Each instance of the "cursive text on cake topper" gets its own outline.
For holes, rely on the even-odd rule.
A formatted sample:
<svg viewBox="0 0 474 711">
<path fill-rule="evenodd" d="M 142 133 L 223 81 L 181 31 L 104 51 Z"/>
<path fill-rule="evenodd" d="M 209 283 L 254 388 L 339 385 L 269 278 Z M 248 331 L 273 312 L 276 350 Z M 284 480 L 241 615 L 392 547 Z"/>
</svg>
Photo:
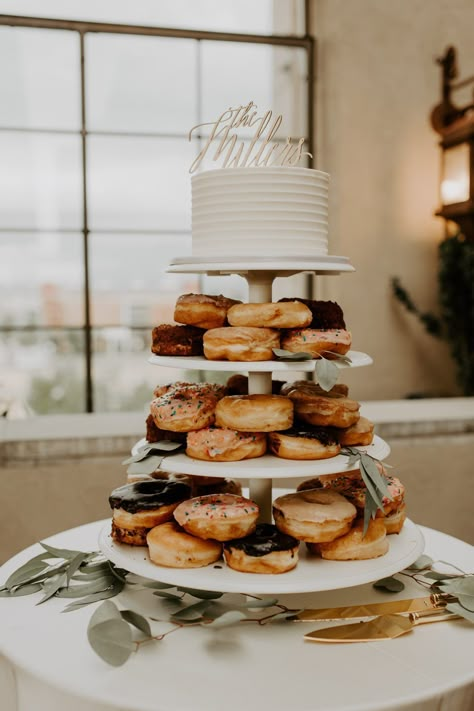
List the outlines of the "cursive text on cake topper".
<svg viewBox="0 0 474 711">
<path fill-rule="evenodd" d="M 192 173 L 197 169 L 208 152 L 215 150 L 212 160 L 216 161 L 224 155 L 222 168 L 242 167 L 287 166 L 295 166 L 303 156 L 313 157 L 310 153 L 303 151 L 305 139 L 301 138 L 294 143 L 292 138 L 287 138 L 284 143 L 273 140 L 282 122 L 282 115 L 274 116 L 272 111 L 268 110 L 262 114 L 258 114 L 256 105 L 251 101 L 246 105 L 242 105 L 235 108 L 230 107 L 221 114 L 216 121 L 196 125 L 190 130 L 189 137 L 190 141 L 194 131 L 205 126 L 212 126 L 211 130 L 202 149 L 191 165 L 189 172 Z M 256 130 L 247 146 L 243 141 L 238 142 L 238 133 L 235 131 L 241 127 L 250 127 Z"/>
</svg>

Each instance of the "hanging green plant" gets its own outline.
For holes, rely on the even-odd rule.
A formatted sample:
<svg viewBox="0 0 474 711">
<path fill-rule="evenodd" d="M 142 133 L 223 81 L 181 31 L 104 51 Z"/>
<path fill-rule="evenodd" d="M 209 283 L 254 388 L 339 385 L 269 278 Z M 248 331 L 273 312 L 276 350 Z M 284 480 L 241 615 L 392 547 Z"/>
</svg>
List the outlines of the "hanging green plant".
<svg viewBox="0 0 474 711">
<path fill-rule="evenodd" d="M 464 395 L 474 395 L 474 242 L 467 240 L 459 233 L 440 242 L 438 253 L 439 265 L 438 280 L 440 316 L 419 310 L 397 276 L 391 280 L 394 297 L 410 312 L 417 316 L 429 334 L 444 340 L 449 344 L 452 357 L 456 365 L 458 383 Z"/>
</svg>

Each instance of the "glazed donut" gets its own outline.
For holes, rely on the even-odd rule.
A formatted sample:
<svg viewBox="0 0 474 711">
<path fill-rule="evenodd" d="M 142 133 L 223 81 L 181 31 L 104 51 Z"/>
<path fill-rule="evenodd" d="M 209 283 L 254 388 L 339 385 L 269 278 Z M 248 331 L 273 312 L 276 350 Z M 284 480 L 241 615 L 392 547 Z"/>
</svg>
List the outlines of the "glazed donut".
<svg viewBox="0 0 474 711">
<path fill-rule="evenodd" d="M 363 532 L 363 520 L 357 521 L 350 531 L 346 534 L 330 542 L 319 543 L 317 550 L 322 558 L 330 560 L 362 560 L 375 558 L 386 554 L 389 548 L 389 544 L 386 538 L 386 532 L 384 524 L 381 519 L 371 519 L 364 537 Z M 313 552 L 312 544 L 308 544 L 308 549 Z"/>
<path fill-rule="evenodd" d="M 267 432 L 285 430 L 291 427 L 293 423 L 293 404 L 290 399 L 277 395 L 252 394 L 240 396 L 226 396 L 218 402 L 215 413 L 216 423 L 219 427 L 234 429 L 243 432 Z"/>
<path fill-rule="evenodd" d="M 199 460 L 225 462 L 242 460 L 262 456 L 266 451 L 267 445 L 265 433 L 259 432 L 240 432 L 232 429 L 215 427 L 210 427 L 188 433 L 186 454 Z"/>
<path fill-rule="evenodd" d="M 344 321 L 343 312 L 340 306 L 335 302 L 330 301 L 312 300 L 295 297 L 295 299 L 283 298 L 278 301 L 283 302 L 296 300 L 306 305 L 310 310 L 312 314 L 312 320 L 310 327 L 316 329 L 346 329 L 346 325 Z"/>
<path fill-rule="evenodd" d="M 264 523 L 257 525 L 255 532 L 246 537 L 224 543 L 224 557 L 228 566 L 238 571 L 261 574 L 277 574 L 286 572 L 297 566 L 299 542 L 293 537 L 279 531 L 274 525 Z"/>
<path fill-rule="evenodd" d="M 146 544 L 146 535 L 151 528 L 172 519 L 175 507 L 190 496 L 191 487 L 182 482 L 150 479 L 126 484 L 112 491 L 109 497 L 109 503 L 113 511 L 112 528 L 112 538 L 122 543 L 141 546 Z"/>
<path fill-rule="evenodd" d="M 338 357 L 332 354 L 344 355 L 349 351 L 352 343 L 351 333 L 343 329 L 291 329 L 282 334 L 281 339 L 281 348 L 293 352 L 303 352 L 310 353 L 315 359 L 323 356 L 327 359 L 333 359 Z"/>
<path fill-rule="evenodd" d="M 333 431 L 328 428 L 304 428 L 295 426 L 283 432 L 269 432 L 268 439 L 270 451 L 275 455 L 282 458 L 294 460 L 319 460 L 333 457 L 340 453 L 341 448 Z"/>
<path fill-rule="evenodd" d="M 406 507 L 403 502 L 399 507 L 381 519 L 384 523 L 387 534 L 398 534 L 401 530 L 406 519 Z"/>
<path fill-rule="evenodd" d="M 351 399 L 340 396 L 327 396 L 314 394 L 309 398 L 294 397 L 294 393 L 290 393 L 288 397 L 294 402 L 295 410 L 295 414 L 301 421 L 311 425 L 320 426 L 332 426 L 338 428 L 347 428 L 356 423 L 359 419 L 359 403 Z"/>
<path fill-rule="evenodd" d="M 358 509 L 363 510 L 365 506 L 366 488 L 365 484 L 358 471 L 354 475 L 341 474 L 321 476 L 321 482 L 324 488 L 329 488 L 337 491 L 354 504 Z M 376 517 L 381 517 L 386 516 L 400 507 L 404 500 L 405 488 L 398 478 L 387 474 L 383 474 L 388 490 L 390 497 L 382 496 L 383 511 L 377 508 Z M 383 473 L 383 468 L 379 466 L 380 471 Z"/>
<path fill-rule="evenodd" d="M 204 330 L 196 327 L 180 325 L 162 324 L 152 329 L 152 341 L 151 352 L 157 355 L 168 356 L 199 356 L 203 354 L 203 338 Z"/>
<path fill-rule="evenodd" d="M 225 326 L 227 313 L 231 306 L 242 303 L 240 301 L 228 298 L 222 295 L 190 294 L 186 294 L 179 297 L 176 303 L 174 313 L 174 320 L 179 323 L 190 325 L 206 329 L 218 328 Z"/>
<path fill-rule="evenodd" d="M 339 429 L 339 441 L 342 446 L 365 446 L 372 443 L 374 436 L 374 423 L 362 416 L 361 416 L 355 424 L 346 429 Z"/>
<path fill-rule="evenodd" d="M 201 388 L 197 385 L 182 386 L 176 390 L 171 389 L 168 393 L 153 400 L 150 405 L 150 410 L 157 427 L 177 432 L 187 432 L 209 426 L 215 422 L 215 410 L 218 399 L 218 395 L 206 388 Z"/>
<path fill-rule="evenodd" d="M 319 384 L 315 382 L 306 380 L 300 380 L 283 384 L 280 390 L 280 395 L 290 396 L 291 392 L 293 395 L 293 399 L 309 397 L 313 395 L 321 395 L 331 397 L 348 396 L 349 389 L 347 385 L 342 383 L 337 383 L 328 391 L 323 390 Z"/>
<path fill-rule="evenodd" d="M 250 362 L 269 360 L 273 358 L 273 348 L 278 348 L 280 344 L 280 334 L 278 330 L 267 328 L 234 327 L 230 327 L 211 329 L 204 334 L 203 345 L 205 357 L 210 360 L 246 361 Z"/>
<path fill-rule="evenodd" d="M 206 539 L 210 538 L 220 541 L 225 541 L 246 536 L 254 531 L 259 513 L 259 509 L 256 503 L 240 496 L 229 494 L 212 494 L 206 496 L 196 497 L 183 502 L 174 511 L 174 516 L 177 522 L 188 532 L 200 538 Z"/>
<path fill-rule="evenodd" d="M 197 538 L 189 534 L 174 521 L 170 521 L 152 528 L 148 533 L 146 539 L 148 545 L 150 560 L 157 565 L 174 568 L 192 568 L 203 567 L 218 561 L 222 554 L 222 544 L 216 541 Z"/>
<path fill-rule="evenodd" d="M 290 301 L 283 303 L 253 303 L 239 304 L 231 307 L 227 315 L 230 326 L 245 327 L 295 328 L 308 326 L 312 320 L 312 315 L 310 309 L 302 303 L 298 301 Z"/>
<path fill-rule="evenodd" d="M 348 532 L 357 513 L 357 509 L 340 494 L 335 491 L 327 489 L 313 489 L 287 494 L 277 498 L 273 503 L 273 512 L 275 523 L 279 530 L 300 540 L 316 543 L 330 541 Z"/>
</svg>

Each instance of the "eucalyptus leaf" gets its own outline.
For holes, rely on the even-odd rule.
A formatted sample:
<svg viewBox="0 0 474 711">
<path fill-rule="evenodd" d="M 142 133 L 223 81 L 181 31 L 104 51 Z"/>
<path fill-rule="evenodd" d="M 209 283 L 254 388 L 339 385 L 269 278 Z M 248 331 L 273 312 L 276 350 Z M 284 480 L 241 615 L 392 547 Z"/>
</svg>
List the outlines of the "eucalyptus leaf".
<svg viewBox="0 0 474 711">
<path fill-rule="evenodd" d="M 93 560 L 89 562 L 84 562 L 80 567 L 80 571 L 86 573 L 91 573 L 107 569 L 109 561 L 104 559 L 97 561 Z"/>
<path fill-rule="evenodd" d="M 325 391 L 330 391 L 337 381 L 339 376 L 339 368 L 331 361 L 321 357 L 317 362 L 315 367 L 315 371 L 319 385 Z"/>
<path fill-rule="evenodd" d="M 473 623 L 474 623 L 474 612 L 464 607 L 461 604 L 454 602 L 446 604 L 446 608 L 448 611 L 459 615 Z"/>
<path fill-rule="evenodd" d="M 278 598 L 260 598 L 262 599 L 251 600 L 247 600 L 238 606 L 245 609 L 260 608 L 265 608 L 274 606 L 278 602 Z"/>
<path fill-rule="evenodd" d="M 393 499 L 388 488 L 387 480 L 380 472 L 374 459 L 369 455 L 363 452 L 362 452 L 360 457 L 361 465 L 366 473 L 373 483 L 377 490 L 391 501 L 393 501 Z"/>
<path fill-rule="evenodd" d="M 39 605 L 43 603 L 52 597 L 57 593 L 60 588 L 65 586 L 67 582 L 67 575 L 65 572 L 51 578 L 42 586 L 44 594 L 44 596 L 35 604 Z"/>
<path fill-rule="evenodd" d="M 103 576 L 93 581 L 87 582 L 81 585 L 70 585 L 67 587 L 63 588 L 57 592 L 57 596 L 63 598 L 79 598 L 94 593 L 106 590 L 113 586 L 115 581 L 115 578 L 111 576 Z"/>
<path fill-rule="evenodd" d="M 160 590 L 154 590 L 153 595 L 171 600 L 174 600 L 181 601 L 181 596 L 177 595 L 178 594 L 168 592 L 165 590 L 158 589 Z"/>
<path fill-rule="evenodd" d="M 177 590 L 188 594 L 194 597 L 201 599 L 205 599 L 212 600 L 221 598 L 224 594 L 222 592 L 208 591 L 203 590 L 184 587 L 178 586 Z"/>
<path fill-rule="evenodd" d="M 246 618 L 245 614 L 239 610 L 230 610 L 215 618 L 212 622 L 208 622 L 204 623 L 206 627 L 209 627 L 214 629 L 227 627 L 235 624 Z"/>
<path fill-rule="evenodd" d="M 450 575 L 445 573 L 441 573 L 436 571 L 427 571 L 423 573 L 423 577 L 434 580 L 439 581 L 444 581 L 450 578 L 454 577 L 455 578 L 459 576 L 455 575 Z"/>
<path fill-rule="evenodd" d="M 272 350 L 277 360 L 290 361 L 300 361 L 313 360 L 313 355 L 309 353 L 303 352 L 299 352 L 295 353 L 284 349 L 273 348 Z"/>
<path fill-rule="evenodd" d="M 432 558 L 428 556 L 423 554 L 415 561 L 411 565 L 407 567 L 407 570 L 423 570 L 431 567 L 434 562 Z"/>
<path fill-rule="evenodd" d="M 349 356 L 331 351 L 332 350 L 326 350 L 326 349 L 321 352 L 321 357 L 326 357 L 326 355 L 330 355 L 332 360 L 336 360 L 348 365 L 352 364 L 352 361 Z"/>
<path fill-rule="evenodd" d="M 133 463 L 127 468 L 127 473 L 131 475 L 149 475 L 158 470 L 163 460 L 163 456 L 158 456 L 155 455 L 147 457 L 139 462 Z"/>
<path fill-rule="evenodd" d="M 89 595 L 75 602 L 71 603 L 64 608 L 63 612 L 70 612 L 95 602 L 108 599 L 115 596 L 123 589 L 123 585 L 119 581 L 115 580 L 114 586 L 106 590 Z"/>
<path fill-rule="evenodd" d="M 127 576 L 127 582 L 131 582 L 133 584 L 138 584 L 144 587 L 157 590 L 163 590 L 175 588 L 176 586 L 172 584 L 159 582 L 160 581 L 153 581 L 143 578 L 139 581 L 136 580 L 137 576 L 133 576 L 133 578 L 131 581 Z"/>
<path fill-rule="evenodd" d="M 122 666 L 127 660 L 135 648 L 132 638 L 132 634 L 130 626 L 123 619 L 108 619 L 103 622 L 89 627 L 87 632 L 89 643 L 98 656 L 108 663 L 113 666 Z"/>
<path fill-rule="evenodd" d="M 152 635 L 150 625 L 147 619 L 142 615 L 132 610 L 122 610 L 120 613 L 124 620 L 138 629 L 143 632 L 146 636 L 151 637 Z"/>
<path fill-rule="evenodd" d="M 380 590 L 387 592 L 392 592 L 394 593 L 403 591 L 405 589 L 405 585 L 403 582 L 392 576 L 390 576 L 379 580 L 373 583 L 373 587 Z"/>
<path fill-rule="evenodd" d="M 87 553 L 78 553 L 71 561 L 67 569 L 66 576 L 66 585 L 69 585 L 71 579 L 74 574 L 79 568 L 84 561 L 87 556 Z"/>
<path fill-rule="evenodd" d="M 469 610 L 470 612 L 474 612 L 474 597 L 470 595 L 459 594 L 458 597 L 458 601 L 461 606 L 465 609 Z"/>
<path fill-rule="evenodd" d="M 100 605 L 96 608 L 89 621 L 88 628 L 92 627 L 98 624 L 100 624 L 109 619 L 121 619 L 121 614 L 116 604 L 109 600 L 106 600 Z"/>
<path fill-rule="evenodd" d="M 15 597 L 24 596 L 38 592 L 42 590 L 42 586 L 39 582 L 34 584 L 25 584 L 10 590 L 4 589 L 0 591 L 0 597 Z"/>
<path fill-rule="evenodd" d="M 191 621 L 201 619 L 203 616 L 203 614 L 212 602 L 211 600 L 203 600 L 181 609 L 176 612 L 172 615 L 172 620 L 185 621 Z"/>
<path fill-rule="evenodd" d="M 65 560 L 72 560 L 78 555 L 82 553 L 82 551 L 71 550 L 65 549 L 59 549 L 52 546 L 48 545 L 43 542 L 40 542 L 40 545 L 53 557 L 61 558 Z"/>
<path fill-rule="evenodd" d="M 469 596 L 474 598 L 474 576 L 467 576 L 465 577 L 457 577 L 453 579 L 447 581 L 440 584 L 445 592 L 450 592 L 450 593 L 459 595 L 461 594 Z"/>
<path fill-rule="evenodd" d="M 48 557 L 44 552 L 31 559 L 13 572 L 3 586 L 7 588 L 13 587 L 22 581 L 27 579 L 32 576 L 37 575 L 42 570 L 49 567 L 49 564 L 45 562 Z"/>
</svg>

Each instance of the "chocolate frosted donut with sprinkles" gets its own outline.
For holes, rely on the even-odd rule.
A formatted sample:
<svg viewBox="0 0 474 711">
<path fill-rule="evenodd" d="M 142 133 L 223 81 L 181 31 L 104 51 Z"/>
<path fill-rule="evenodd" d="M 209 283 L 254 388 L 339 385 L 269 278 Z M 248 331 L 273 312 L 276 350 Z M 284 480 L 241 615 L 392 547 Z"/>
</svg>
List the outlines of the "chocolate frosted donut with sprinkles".
<svg viewBox="0 0 474 711">
<path fill-rule="evenodd" d="M 280 531 L 272 524 L 263 523 L 257 525 L 255 532 L 246 537 L 226 542 L 224 546 L 224 556 L 227 564 L 232 568 L 241 572 L 264 574 L 277 574 L 286 572 L 297 566 L 299 541 L 293 537 Z"/>
<path fill-rule="evenodd" d="M 113 510 L 112 529 L 112 538 L 119 542 L 134 545 L 146 545 L 146 535 L 151 528 L 172 519 L 175 508 L 191 495 L 191 488 L 183 482 L 153 479 L 126 484 L 112 491 L 109 497 L 109 504 Z"/>
</svg>

